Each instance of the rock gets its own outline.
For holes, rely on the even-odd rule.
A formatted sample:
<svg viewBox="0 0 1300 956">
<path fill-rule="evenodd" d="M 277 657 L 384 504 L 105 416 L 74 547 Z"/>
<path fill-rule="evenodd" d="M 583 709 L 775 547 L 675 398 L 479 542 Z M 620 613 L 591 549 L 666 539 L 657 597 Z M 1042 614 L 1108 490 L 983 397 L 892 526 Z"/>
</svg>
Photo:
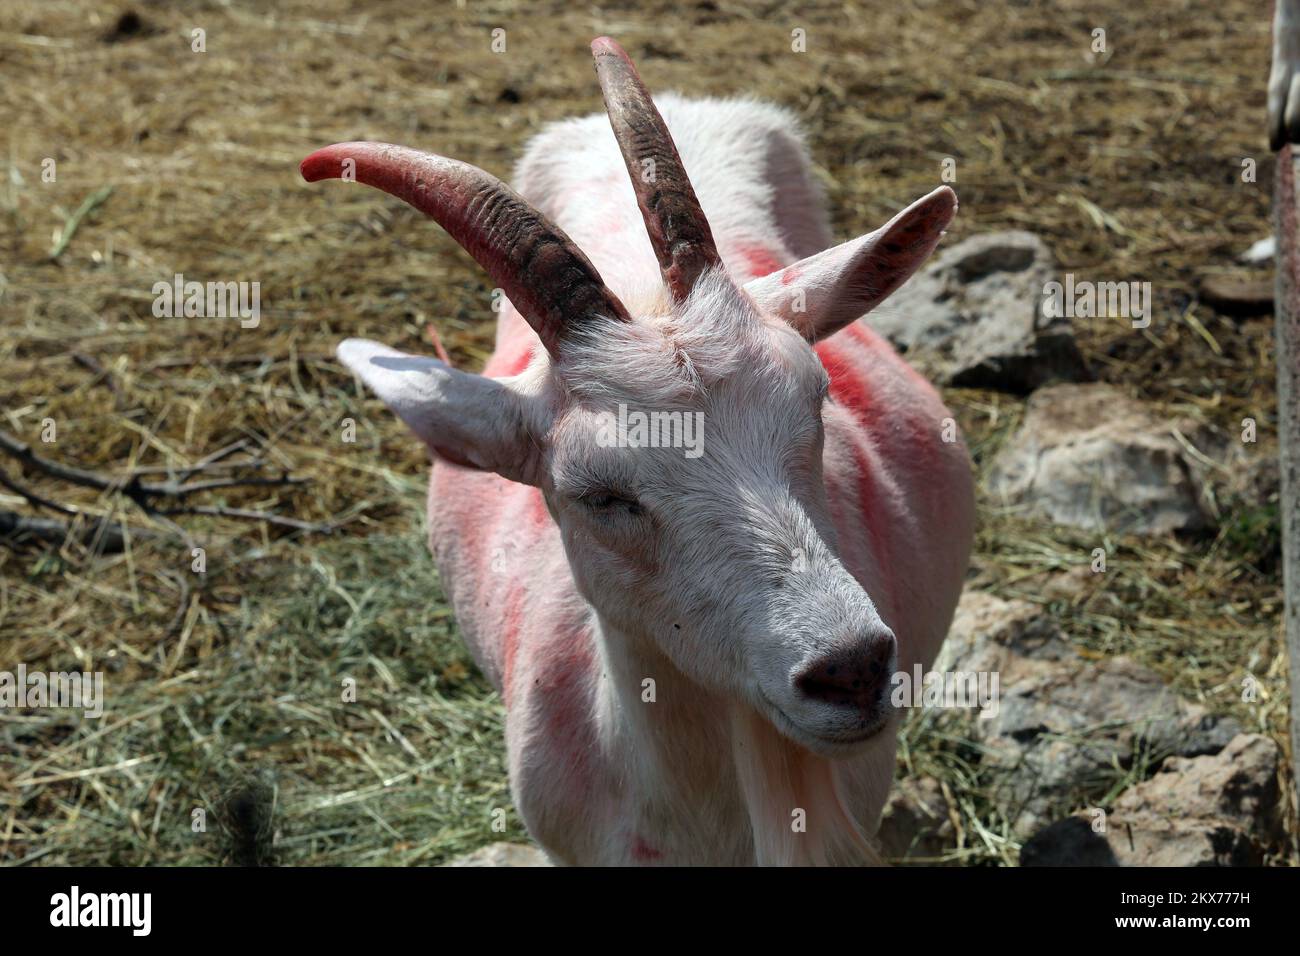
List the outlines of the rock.
<svg viewBox="0 0 1300 956">
<path fill-rule="evenodd" d="M 931 777 L 906 778 L 896 781 L 883 813 L 878 836 L 881 852 L 887 859 L 898 860 L 910 859 L 931 862 L 954 847 L 955 835 L 949 814 L 948 805 L 938 781 Z"/>
<path fill-rule="evenodd" d="M 1270 261 L 1275 257 L 1276 239 L 1270 235 L 1255 242 L 1238 257 L 1240 261 L 1253 264 L 1262 264 Z"/>
<path fill-rule="evenodd" d="M 1239 443 L 1234 446 L 1225 435 L 1192 418 L 1165 416 L 1108 384 L 1063 384 L 1042 389 L 1029 398 L 1022 426 L 996 456 L 986 481 L 988 492 L 1005 503 L 1060 524 L 1113 533 L 1165 533 L 1210 528 L 1218 518 L 1206 477 L 1214 463 L 1233 464 L 1243 456 Z"/>
<path fill-rule="evenodd" d="M 1093 660 L 1066 643 L 1055 623 L 1034 605 L 1023 601 L 1006 601 L 984 593 L 968 592 L 962 599 L 935 670 L 946 672 L 980 672 L 999 675 L 997 714 L 985 719 L 972 710 L 967 733 L 982 749 L 981 763 L 1000 772 L 992 797 L 1021 839 L 1067 812 L 1103 795 L 1114 783 L 1117 773 L 1140 760 L 1217 753 L 1242 729 L 1234 719 L 1218 717 L 1177 695 L 1152 671 L 1123 656 Z"/>
<path fill-rule="evenodd" d="M 1277 772 L 1280 752 L 1273 741 L 1261 735 L 1240 734 L 1216 755 L 1191 758 L 1169 757 L 1156 776 L 1130 787 L 1117 799 L 1109 815 L 1078 814 L 1043 829 L 1023 845 L 1021 865 L 1228 866 L 1259 865 L 1277 838 L 1279 830 Z"/>
<path fill-rule="evenodd" d="M 1265 822 L 1274 815 L 1278 796 L 1277 777 L 1279 750 L 1275 742 L 1263 734 L 1236 734 L 1225 747 L 1214 755 L 1188 758 L 1174 756 L 1167 759 L 1156 776 L 1129 789 L 1115 803 L 1115 813 L 1146 811 L 1165 817 L 1213 817 L 1246 829 L 1261 831 L 1269 829 Z"/>
<path fill-rule="evenodd" d="M 1024 394 L 1051 380 L 1077 381 L 1089 378 L 1068 318 L 1048 318 L 1043 315 L 1044 288 L 1056 274 L 1052 256 L 1044 242 L 1029 232 L 1011 231 L 975 236 L 941 252 L 930 265 L 893 294 L 882 308 L 869 314 L 864 320 L 891 341 L 920 372 L 949 386 L 988 388 Z"/>
<path fill-rule="evenodd" d="M 460 856 L 442 865 L 449 867 L 544 867 L 553 865 L 542 850 L 535 846 L 502 842 L 496 842 Z"/>
<path fill-rule="evenodd" d="M 1222 314 L 1235 317 L 1251 317 L 1271 314 L 1273 310 L 1274 284 L 1271 278 L 1261 279 L 1247 279 L 1222 276 L 1207 276 L 1202 279 L 1200 286 L 1200 297 L 1203 302 Z"/>
</svg>

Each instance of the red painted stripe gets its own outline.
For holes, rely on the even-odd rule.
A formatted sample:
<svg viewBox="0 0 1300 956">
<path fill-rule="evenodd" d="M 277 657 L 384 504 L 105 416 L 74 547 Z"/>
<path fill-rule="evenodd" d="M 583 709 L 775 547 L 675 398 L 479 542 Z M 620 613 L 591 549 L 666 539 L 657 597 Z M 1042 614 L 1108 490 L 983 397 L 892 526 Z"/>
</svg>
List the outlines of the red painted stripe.
<svg viewBox="0 0 1300 956">
<path fill-rule="evenodd" d="M 532 360 L 532 351 L 528 344 L 516 349 L 511 348 L 494 354 L 484 368 L 484 375 L 492 378 L 513 376 L 522 373 Z"/>
<path fill-rule="evenodd" d="M 850 409 L 868 431 L 875 428 L 879 414 L 879 408 L 873 398 L 872 390 L 865 373 L 858 364 L 850 363 L 845 354 L 845 345 L 837 342 L 834 337 L 817 344 L 815 350 L 831 378 L 831 395 L 834 401 Z"/>
<path fill-rule="evenodd" d="M 853 346 L 837 341 L 838 336 L 817 344 L 816 351 L 831 377 L 831 394 L 834 401 L 851 411 L 861 424 L 864 433 L 854 446 L 853 458 L 856 469 L 856 504 L 867 534 L 872 555 L 879 569 L 893 617 L 899 608 L 891 554 L 892 545 L 887 536 L 891 517 L 874 464 L 867 452 L 867 441 L 879 449 L 887 438 L 883 433 L 891 424 L 891 417 L 883 403 L 876 400 L 868 372 L 859 361 L 851 364 L 845 353 Z M 868 338 L 862 343 L 872 347 L 876 344 Z M 898 418 L 906 422 L 908 416 L 904 411 Z M 851 334 L 851 338 L 863 340 L 859 334 Z"/>
<path fill-rule="evenodd" d="M 735 255 L 742 263 L 745 270 L 750 277 L 755 278 L 766 276 L 781 269 L 782 264 L 776 254 L 768 247 L 756 245 L 743 245 L 736 248 Z"/>
<path fill-rule="evenodd" d="M 641 862 L 652 862 L 663 858 L 663 853 L 653 848 L 638 834 L 634 840 L 631 853 L 634 860 Z"/>
<path fill-rule="evenodd" d="M 502 680 L 503 691 L 502 695 L 505 706 L 509 709 L 513 696 L 513 680 L 515 663 L 519 647 L 522 618 L 521 612 L 524 589 L 517 585 L 508 592 L 501 631 L 503 663 Z"/>
<path fill-rule="evenodd" d="M 888 623 L 897 621 L 897 613 L 900 609 L 891 552 L 892 548 L 886 532 L 890 524 L 890 517 L 877 475 L 864 447 L 858 444 L 854 451 L 854 458 L 858 471 L 858 501 L 871 545 L 871 551 L 879 571 L 889 605 L 889 611 L 884 614 Z M 870 595 L 879 604 L 879 595 Z"/>
</svg>

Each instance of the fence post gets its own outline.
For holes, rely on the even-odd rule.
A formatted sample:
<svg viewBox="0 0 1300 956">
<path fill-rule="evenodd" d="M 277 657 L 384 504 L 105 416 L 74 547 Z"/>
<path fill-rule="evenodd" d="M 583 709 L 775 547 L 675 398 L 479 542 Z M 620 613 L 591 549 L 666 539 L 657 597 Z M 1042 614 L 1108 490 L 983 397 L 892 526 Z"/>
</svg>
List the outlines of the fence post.
<svg viewBox="0 0 1300 956">
<path fill-rule="evenodd" d="M 1300 730 L 1300 406 L 1300 245 L 1297 226 L 1300 197 L 1297 193 L 1299 158 L 1293 155 L 1293 146 L 1287 143 L 1277 155 L 1274 198 L 1275 264 L 1275 306 L 1280 489 L 1279 508 L 1283 552 L 1284 630 L 1289 662 L 1291 756 L 1297 802 L 1300 806 Z"/>
</svg>

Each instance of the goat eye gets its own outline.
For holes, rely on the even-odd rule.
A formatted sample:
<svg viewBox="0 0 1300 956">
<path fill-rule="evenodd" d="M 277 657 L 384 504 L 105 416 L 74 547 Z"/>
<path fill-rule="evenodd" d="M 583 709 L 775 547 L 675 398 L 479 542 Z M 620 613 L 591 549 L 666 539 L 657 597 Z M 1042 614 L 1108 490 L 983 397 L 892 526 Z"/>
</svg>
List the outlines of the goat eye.
<svg viewBox="0 0 1300 956">
<path fill-rule="evenodd" d="M 632 516 L 638 516 L 644 513 L 643 507 L 634 499 L 622 496 L 606 491 L 599 491 L 589 493 L 581 497 L 581 502 L 594 511 L 604 513 L 608 513 L 621 510 Z"/>
</svg>

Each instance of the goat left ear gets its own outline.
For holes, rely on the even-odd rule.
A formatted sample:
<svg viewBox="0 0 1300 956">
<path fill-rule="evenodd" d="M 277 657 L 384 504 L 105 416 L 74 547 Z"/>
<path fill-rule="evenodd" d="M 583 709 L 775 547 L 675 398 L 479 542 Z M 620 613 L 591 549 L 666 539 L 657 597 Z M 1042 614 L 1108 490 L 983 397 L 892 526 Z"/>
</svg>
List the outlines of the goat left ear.
<svg viewBox="0 0 1300 956">
<path fill-rule="evenodd" d="M 879 230 L 814 255 L 774 273 L 749 282 L 743 287 L 763 311 L 782 316 L 812 343 L 828 337 L 868 312 L 904 283 L 930 256 L 957 211 L 957 198 L 952 189 L 944 185 L 911 205 Z"/>
<path fill-rule="evenodd" d="M 347 339 L 338 346 L 337 354 L 437 456 L 460 466 L 493 471 L 511 480 L 533 484 L 537 449 L 528 426 L 527 397 L 495 379 L 459 371 L 435 359 L 412 355 L 369 340 Z"/>
</svg>

